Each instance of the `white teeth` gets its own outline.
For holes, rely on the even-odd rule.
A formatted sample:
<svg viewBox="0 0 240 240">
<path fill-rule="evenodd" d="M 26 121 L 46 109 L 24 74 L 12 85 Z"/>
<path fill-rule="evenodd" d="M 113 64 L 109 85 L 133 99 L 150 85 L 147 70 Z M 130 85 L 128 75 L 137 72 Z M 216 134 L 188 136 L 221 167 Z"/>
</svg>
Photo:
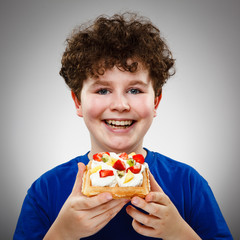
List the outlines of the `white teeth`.
<svg viewBox="0 0 240 240">
<path fill-rule="evenodd" d="M 133 121 L 131 120 L 120 121 L 118 120 L 106 120 L 107 123 L 111 125 L 122 126 L 127 126 L 131 125 Z"/>
</svg>

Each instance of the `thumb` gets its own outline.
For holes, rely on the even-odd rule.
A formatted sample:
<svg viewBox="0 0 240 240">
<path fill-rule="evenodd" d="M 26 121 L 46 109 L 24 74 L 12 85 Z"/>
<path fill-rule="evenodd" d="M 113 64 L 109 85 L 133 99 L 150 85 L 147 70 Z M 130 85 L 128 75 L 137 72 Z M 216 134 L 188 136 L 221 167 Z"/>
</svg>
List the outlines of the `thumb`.
<svg viewBox="0 0 240 240">
<path fill-rule="evenodd" d="M 151 191 L 156 192 L 163 192 L 162 188 L 161 188 L 157 182 L 154 177 L 149 170 L 149 177 L 151 189 Z"/>
<path fill-rule="evenodd" d="M 79 162 L 78 165 L 78 172 L 76 176 L 76 178 L 72 191 L 72 195 L 77 195 L 81 194 L 82 184 L 84 172 L 86 168 L 86 166 L 81 162 Z"/>
</svg>

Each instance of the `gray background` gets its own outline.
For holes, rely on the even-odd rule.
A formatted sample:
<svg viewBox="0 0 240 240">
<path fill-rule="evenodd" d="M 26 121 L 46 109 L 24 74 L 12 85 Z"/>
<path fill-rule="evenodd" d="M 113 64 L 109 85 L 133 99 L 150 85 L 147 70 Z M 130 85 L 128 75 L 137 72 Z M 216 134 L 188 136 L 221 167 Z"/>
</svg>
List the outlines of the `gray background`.
<svg viewBox="0 0 240 240">
<path fill-rule="evenodd" d="M 11 239 L 25 194 L 31 183 L 43 173 L 53 167 L 87 151 L 89 147 L 89 139 L 83 121 L 77 117 L 68 89 L 59 74 L 61 55 L 64 49 L 64 41 L 74 26 L 103 14 L 111 15 L 119 11 L 132 10 L 148 17 L 159 27 L 167 41 L 176 59 L 177 73 L 164 88 L 162 101 L 152 127 L 145 139 L 145 146 L 175 159 L 189 164 L 198 170 L 208 181 L 211 186 L 235 239 L 239 239 L 239 213 L 240 179 L 239 175 L 240 139 L 239 125 L 240 119 L 239 109 L 240 97 L 239 93 L 240 87 L 239 71 L 240 41 L 240 6 L 239 1 L 223 1 L 219 0 L 203 1 L 159 1 L 153 0 L 137 1 L 101 1 L 19 0 L 9 0 L 0 2 L 0 45 L 1 93 L 0 97 L 1 115 L 1 171 L 0 175 L 1 197 L 1 239 Z"/>
</svg>

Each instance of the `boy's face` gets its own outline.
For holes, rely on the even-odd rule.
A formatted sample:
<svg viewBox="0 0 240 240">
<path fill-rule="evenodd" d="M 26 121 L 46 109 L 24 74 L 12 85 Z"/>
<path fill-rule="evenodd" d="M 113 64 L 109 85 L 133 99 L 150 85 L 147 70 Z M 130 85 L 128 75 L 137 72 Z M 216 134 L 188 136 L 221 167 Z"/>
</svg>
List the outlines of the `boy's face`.
<svg viewBox="0 0 240 240">
<path fill-rule="evenodd" d="M 153 87 L 149 77 L 148 71 L 139 67 L 139 71 L 132 73 L 125 71 L 121 71 L 116 67 L 112 68 L 112 69 L 105 71 L 105 74 L 96 79 L 94 78 L 89 78 L 84 82 L 81 94 L 80 103 L 74 94 L 73 95 L 78 115 L 84 118 L 85 123 L 90 133 L 92 147 L 90 152 L 94 153 L 103 151 L 124 152 L 122 151 L 129 153 L 133 151 L 140 153 L 143 153 L 142 143 L 145 135 L 151 125 L 153 119 L 156 114 L 156 109 L 160 100 L 160 96 L 155 98 Z"/>
</svg>

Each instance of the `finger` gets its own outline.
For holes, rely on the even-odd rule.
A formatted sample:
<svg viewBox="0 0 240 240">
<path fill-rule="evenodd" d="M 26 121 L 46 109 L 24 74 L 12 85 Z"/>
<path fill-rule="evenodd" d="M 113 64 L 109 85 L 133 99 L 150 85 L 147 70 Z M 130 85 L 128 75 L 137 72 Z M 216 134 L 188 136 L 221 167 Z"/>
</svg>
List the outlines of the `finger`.
<svg viewBox="0 0 240 240">
<path fill-rule="evenodd" d="M 82 195 L 81 191 L 82 189 L 82 181 L 84 172 L 86 168 L 86 166 L 81 162 L 79 162 L 78 165 L 78 172 L 76 176 L 76 178 L 72 191 L 72 195 Z"/>
<path fill-rule="evenodd" d="M 110 220 L 114 218 L 117 214 L 123 207 L 126 203 L 127 202 L 123 201 L 122 202 L 117 204 L 117 205 L 112 207 L 107 210 L 102 214 L 99 215 L 92 219 L 93 220 L 95 221 L 95 228 L 100 229 L 102 229 Z"/>
<path fill-rule="evenodd" d="M 133 197 L 131 201 L 132 205 L 136 206 L 136 207 L 140 208 L 149 213 L 150 211 L 150 207 L 152 204 L 153 203 L 148 203 L 143 199 L 139 197 Z"/>
<path fill-rule="evenodd" d="M 99 193 L 101 194 L 91 197 L 89 197 L 83 196 L 75 198 L 74 206 L 76 210 L 88 210 L 93 209 L 112 200 L 112 196 L 110 193 L 106 192 L 102 193 Z"/>
<path fill-rule="evenodd" d="M 91 212 L 89 212 L 89 217 L 92 218 L 96 217 L 100 215 L 106 214 L 113 209 L 117 210 L 119 207 L 120 209 L 129 201 L 125 199 L 116 199 L 118 200 L 113 200 L 100 205 L 94 208 L 93 208 Z"/>
<path fill-rule="evenodd" d="M 171 202 L 169 198 L 165 193 L 161 192 L 151 192 L 145 197 L 145 201 L 148 203 L 155 203 L 165 206 L 169 205 Z"/>
<path fill-rule="evenodd" d="M 162 192 L 164 191 L 162 189 L 157 182 L 154 177 L 149 170 L 149 177 L 151 189 L 151 191 Z"/>
<path fill-rule="evenodd" d="M 134 197 L 131 202 L 133 205 L 139 208 L 140 208 L 151 215 L 155 216 L 159 218 L 163 218 L 162 217 L 165 211 L 166 206 L 162 205 L 164 204 L 151 202 L 150 203 L 145 201 L 144 199 L 138 197 Z M 163 193 L 152 193 L 155 194 L 165 194 Z"/>
<path fill-rule="evenodd" d="M 154 237 L 155 229 L 151 228 L 152 227 L 148 227 L 144 225 L 143 225 L 136 220 L 134 219 L 132 223 L 132 225 L 135 231 L 140 234 L 144 236 L 150 237 Z"/>
<path fill-rule="evenodd" d="M 140 211 L 133 207 L 134 206 L 128 205 L 126 209 L 127 213 L 135 220 L 144 225 L 148 227 L 155 228 L 156 224 L 157 226 L 157 220 L 160 219 L 152 215 L 149 215 Z"/>
</svg>

